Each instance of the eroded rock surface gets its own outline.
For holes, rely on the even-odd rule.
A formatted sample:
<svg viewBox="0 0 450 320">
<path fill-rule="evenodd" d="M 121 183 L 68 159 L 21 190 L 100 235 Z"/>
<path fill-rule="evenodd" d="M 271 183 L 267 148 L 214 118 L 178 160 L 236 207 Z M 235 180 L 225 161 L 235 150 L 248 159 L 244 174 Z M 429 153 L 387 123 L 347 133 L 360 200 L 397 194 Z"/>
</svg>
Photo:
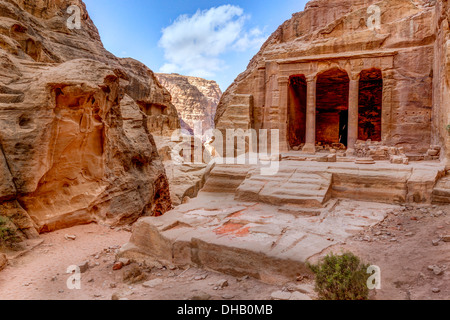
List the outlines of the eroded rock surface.
<svg viewBox="0 0 450 320">
<path fill-rule="evenodd" d="M 144 215 L 161 215 L 172 207 L 167 177 L 151 133 L 168 136 L 179 127 L 179 119 L 169 93 L 160 84 L 150 69 L 134 59 L 119 59 L 104 49 L 97 30 L 90 18 L 82 1 L 54 0 L 40 1 L 2 0 L 0 6 L 0 213 L 7 216 L 15 223 L 23 237 L 31 237 L 43 232 L 97 220 L 113 223 L 129 223 Z M 81 10 L 81 29 L 69 29 L 66 23 L 70 15 L 66 11 L 70 5 L 77 5 Z"/>
<path fill-rule="evenodd" d="M 202 122 L 202 129 L 206 131 L 214 128 L 214 119 L 216 112 L 217 106 L 222 95 L 222 91 L 216 82 L 196 77 L 192 77 L 175 74 L 156 74 L 157 78 L 168 90 L 172 96 L 174 104 L 182 120 L 182 128 L 192 132 L 194 130 L 196 122 Z"/>
<path fill-rule="evenodd" d="M 178 206 L 184 202 L 196 197 L 205 184 L 211 170 L 214 166 L 214 161 L 208 164 L 205 162 L 195 162 L 190 159 L 185 159 L 180 155 L 186 150 L 186 146 L 191 147 L 191 143 L 178 139 L 155 135 L 154 138 L 161 158 L 165 167 L 167 176 L 169 181 L 171 198 L 173 205 Z M 191 139 L 191 136 L 184 136 L 185 139 Z M 201 143 L 198 144 L 201 148 Z"/>
</svg>

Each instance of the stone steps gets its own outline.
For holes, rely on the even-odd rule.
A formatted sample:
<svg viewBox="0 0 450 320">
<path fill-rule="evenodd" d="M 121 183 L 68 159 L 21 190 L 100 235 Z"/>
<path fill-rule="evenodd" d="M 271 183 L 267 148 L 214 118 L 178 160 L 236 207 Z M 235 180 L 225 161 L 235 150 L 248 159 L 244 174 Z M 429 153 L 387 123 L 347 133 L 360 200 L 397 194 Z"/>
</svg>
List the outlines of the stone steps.
<svg viewBox="0 0 450 320">
<path fill-rule="evenodd" d="M 237 105 L 243 105 L 247 106 L 251 104 L 252 102 L 252 95 L 244 94 L 234 94 L 232 99 L 231 103 Z"/>
<path fill-rule="evenodd" d="M 325 212 L 329 211 L 337 204 L 338 200 L 336 199 L 331 199 L 331 200 L 327 202 L 324 208 L 309 208 L 305 207 L 302 205 L 288 204 L 281 207 L 279 208 L 280 212 L 292 214 L 296 216 L 307 216 L 312 217 L 321 216 Z"/>
<path fill-rule="evenodd" d="M 319 216 L 323 213 L 323 209 L 317 208 L 305 208 L 304 206 L 300 205 L 295 205 L 289 204 L 281 207 L 280 210 L 281 212 L 288 213 L 301 216 Z"/>
<path fill-rule="evenodd" d="M 223 125 L 225 128 L 242 129 L 246 130 L 249 129 L 249 124 L 251 120 L 249 112 L 249 105 L 230 105 L 227 111 L 227 118 L 223 121 Z"/>
<path fill-rule="evenodd" d="M 433 190 L 432 195 L 432 202 L 435 203 L 444 203 L 442 204 L 450 203 L 450 176 L 446 176 L 437 182 L 437 183 Z"/>
<path fill-rule="evenodd" d="M 230 103 L 222 117 L 217 125 L 217 129 L 224 130 L 230 128 L 247 130 L 251 128 L 252 118 L 251 111 L 252 113 L 252 107 L 253 99 L 251 95 L 235 94 L 231 99 Z"/>
<path fill-rule="evenodd" d="M 276 205 L 300 205 L 308 209 L 315 208 L 323 208 L 324 204 L 331 198 L 331 194 L 332 174 L 316 172 L 312 172 L 298 168 L 289 173 L 280 171 L 276 176 L 263 176 L 257 171 L 245 180 L 239 187 L 236 194 L 236 199 L 250 201 L 259 202 Z"/>
<path fill-rule="evenodd" d="M 246 115 L 238 114 L 233 114 L 232 116 L 231 114 L 229 118 L 227 118 L 231 121 L 236 122 L 242 121 L 242 122 L 250 120 L 248 119 L 250 118 Z"/>
<path fill-rule="evenodd" d="M 239 186 L 245 179 L 252 167 L 247 165 L 216 165 L 212 171 L 205 185 L 202 190 L 203 192 L 218 193 L 234 193 Z"/>
<path fill-rule="evenodd" d="M 245 165 L 216 165 L 202 191 L 213 193 L 235 193 L 238 200 L 280 205 L 300 205 L 311 212 L 310 208 L 323 208 L 323 206 L 331 197 L 331 185 L 332 175 L 325 173 L 319 173 L 304 171 L 297 169 L 292 172 L 286 172 L 280 171 L 278 175 L 274 176 L 261 176 L 259 170 L 254 170 L 255 166 Z"/>
</svg>

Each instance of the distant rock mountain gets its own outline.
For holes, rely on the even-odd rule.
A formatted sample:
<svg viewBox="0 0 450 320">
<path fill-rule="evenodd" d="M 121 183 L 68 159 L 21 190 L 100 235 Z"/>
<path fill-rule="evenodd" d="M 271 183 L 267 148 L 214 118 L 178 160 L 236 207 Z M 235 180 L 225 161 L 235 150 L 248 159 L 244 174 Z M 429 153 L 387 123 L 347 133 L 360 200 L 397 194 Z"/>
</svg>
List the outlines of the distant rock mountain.
<svg viewBox="0 0 450 320">
<path fill-rule="evenodd" d="M 222 92 L 218 84 L 214 81 L 204 79 L 196 77 L 185 76 L 177 74 L 155 74 L 161 83 L 172 95 L 172 102 L 175 106 L 181 119 L 181 125 L 183 129 L 193 132 L 196 121 L 203 121 L 203 130 L 208 130 L 214 128 L 214 119 L 216 112 L 217 106 L 222 95 Z"/>
</svg>

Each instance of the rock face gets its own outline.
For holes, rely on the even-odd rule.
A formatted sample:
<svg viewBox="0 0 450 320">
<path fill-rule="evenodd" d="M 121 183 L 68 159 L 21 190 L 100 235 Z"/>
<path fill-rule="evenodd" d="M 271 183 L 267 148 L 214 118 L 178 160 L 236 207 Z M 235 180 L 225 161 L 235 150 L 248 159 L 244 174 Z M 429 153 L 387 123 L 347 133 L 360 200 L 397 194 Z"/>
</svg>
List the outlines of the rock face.
<svg viewBox="0 0 450 320">
<path fill-rule="evenodd" d="M 435 133 L 433 137 L 433 143 L 441 145 L 446 152 L 441 152 L 441 156 L 445 161 L 448 167 L 450 163 L 450 121 L 449 117 L 450 99 L 450 2 L 447 0 L 445 1 L 437 1 L 435 10 L 434 27 L 436 31 L 436 40 L 434 46 L 435 56 L 433 66 L 434 73 L 433 78 L 433 99 L 434 103 L 433 114 L 433 130 Z"/>
<path fill-rule="evenodd" d="M 39 233 L 98 220 L 114 224 L 132 222 L 144 215 L 161 215 L 172 208 L 167 177 L 158 153 L 152 134 L 171 136 L 172 131 L 179 128 L 179 120 L 168 91 L 161 86 L 151 70 L 137 61 L 130 59 L 119 59 L 104 49 L 97 30 L 90 18 L 82 1 L 56 0 L 36 1 L 0 0 L 0 214 L 9 217 L 15 224 L 23 237 L 34 237 Z M 71 16 L 66 10 L 71 4 L 80 8 L 81 29 L 69 29 L 66 23 Z"/>
<path fill-rule="evenodd" d="M 315 144 L 324 145 L 341 143 L 352 149 L 357 140 L 370 140 L 379 142 L 386 146 L 403 148 L 406 153 L 425 154 L 431 145 L 439 145 L 446 149 L 441 154 L 443 159 L 450 160 L 449 110 L 449 4 L 447 0 L 391 0 L 387 1 L 345 0 L 313 0 L 308 3 L 304 11 L 295 14 L 274 32 L 251 61 L 246 71 L 241 74 L 224 94 L 219 104 L 215 120 L 217 128 L 223 130 L 227 128 L 279 129 L 282 152 L 301 147 L 306 151 L 314 151 Z"/>
<path fill-rule="evenodd" d="M 217 105 L 222 94 L 217 82 L 195 77 L 184 76 L 176 74 L 155 74 L 161 83 L 171 93 L 172 101 L 176 108 L 180 117 L 181 124 L 181 128 L 193 135 L 194 131 L 204 134 L 209 130 L 214 128 L 214 118 L 216 111 Z M 211 170 L 211 166 L 201 162 L 196 162 L 190 159 L 186 161 L 177 161 L 180 154 L 174 154 L 175 150 L 186 143 L 190 146 L 192 144 L 186 141 L 173 138 L 168 140 L 167 137 L 155 134 L 155 141 L 158 147 L 159 154 L 161 155 L 168 176 L 172 202 L 176 207 L 191 198 L 195 198 L 205 183 L 206 178 Z"/>
<path fill-rule="evenodd" d="M 203 131 L 214 129 L 214 119 L 216 112 L 217 106 L 222 95 L 220 88 L 216 82 L 195 77 L 184 76 L 176 74 L 155 74 L 161 83 L 172 95 L 172 101 L 176 108 L 182 120 L 182 128 L 192 132 L 196 121 L 203 121 Z"/>
<path fill-rule="evenodd" d="M 167 175 L 169 181 L 171 198 L 173 205 L 177 206 L 183 203 L 187 198 L 195 198 L 204 185 L 214 164 L 213 163 L 209 164 L 197 162 L 194 162 L 190 159 L 183 161 L 179 153 L 183 151 L 183 146 L 187 145 L 191 146 L 191 143 L 186 142 L 182 139 L 178 141 L 173 141 L 167 137 L 155 135 L 154 139 L 158 148 L 158 152 L 163 162 Z"/>
</svg>

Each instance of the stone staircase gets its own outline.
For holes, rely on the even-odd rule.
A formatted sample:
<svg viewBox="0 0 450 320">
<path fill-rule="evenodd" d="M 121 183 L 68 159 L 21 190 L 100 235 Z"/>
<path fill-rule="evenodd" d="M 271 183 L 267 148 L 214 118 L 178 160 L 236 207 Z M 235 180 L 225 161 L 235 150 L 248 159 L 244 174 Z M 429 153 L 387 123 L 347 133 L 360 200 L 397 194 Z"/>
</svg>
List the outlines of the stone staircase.
<svg viewBox="0 0 450 320">
<path fill-rule="evenodd" d="M 287 211 L 298 212 L 299 214 L 320 215 L 321 210 L 331 197 L 332 173 L 320 172 L 306 168 L 282 168 L 276 176 L 262 176 L 255 170 L 238 188 L 236 194 L 236 199 L 245 201 L 260 202 L 274 205 L 283 206 Z"/>
<path fill-rule="evenodd" d="M 216 165 L 211 172 L 205 185 L 202 190 L 202 192 L 217 193 L 227 193 L 234 194 L 238 188 L 246 178 L 249 171 L 254 167 L 247 165 L 226 165 Z"/>
<path fill-rule="evenodd" d="M 253 96 L 248 95 L 237 94 L 233 96 L 230 104 L 227 108 L 216 127 L 216 128 L 220 130 L 233 129 L 240 129 L 247 130 L 251 128 L 252 120 Z"/>
<path fill-rule="evenodd" d="M 388 203 L 450 203 L 450 175 L 439 180 L 443 173 L 441 167 L 415 167 L 386 164 L 381 164 L 374 166 L 356 165 L 352 163 L 335 163 L 327 164 L 311 161 L 281 161 L 277 174 L 273 176 L 265 176 L 261 174 L 262 167 L 255 165 L 217 165 L 212 172 L 203 190 L 205 192 L 233 194 L 237 201 L 268 204 L 279 206 L 281 211 L 299 215 L 318 216 L 326 209 L 330 199 L 348 199 Z"/>
<path fill-rule="evenodd" d="M 432 202 L 435 203 L 440 203 L 445 204 L 450 203 L 450 175 L 447 175 L 438 181 L 432 192 Z"/>
<path fill-rule="evenodd" d="M 315 216 L 320 215 L 326 203 L 331 199 L 332 173 L 320 172 L 314 169 L 308 168 L 288 167 L 281 168 L 279 172 L 276 176 L 264 176 L 260 174 L 260 170 L 256 166 L 246 165 L 216 165 L 212 171 L 202 192 L 235 194 L 235 199 L 240 201 L 251 202 L 257 202 L 281 206 L 284 212 Z"/>
</svg>

